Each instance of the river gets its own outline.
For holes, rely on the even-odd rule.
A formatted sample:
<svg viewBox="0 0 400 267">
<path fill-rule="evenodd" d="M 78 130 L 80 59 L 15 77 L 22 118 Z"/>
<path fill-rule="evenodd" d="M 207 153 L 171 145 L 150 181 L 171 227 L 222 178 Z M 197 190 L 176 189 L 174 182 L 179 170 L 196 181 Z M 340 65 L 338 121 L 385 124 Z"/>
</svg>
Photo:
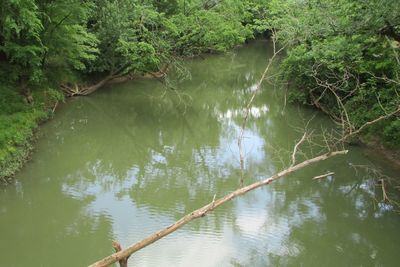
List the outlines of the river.
<svg viewBox="0 0 400 267">
<path fill-rule="evenodd" d="M 35 150 L 29 163 L 20 171 L 11 185 L 0 188 L 0 266 L 85 266 L 112 253 L 111 240 L 117 240 L 125 247 L 170 224 L 187 213 L 212 201 L 214 195 L 218 198 L 236 189 L 239 183 L 239 153 L 237 145 L 243 109 L 271 55 L 270 43 L 263 41 L 257 41 L 224 55 L 214 55 L 188 60 L 184 64 L 191 74 L 191 79 L 180 81 L 176 72 L 171 79 L 174 90 L 155 80 L 135 80 L 120 84 L 109 85 L 90 96 L 70 99 L 57 110 L 55 117 L 41 127 Z M 400 216 L 390 204 L 380 202 L 382 194 L 372 175 L 362 169 L 354 169 L 355 165 L 372 166 L 392 175 L 397 175 L 383 160 L 362 148 L 350 146 L 350 154 L 319 163 L 232 201 L 204 217 L 190 223 L 178 231 L 133 255 L 129 261 L 131 266 L 344 266 L 397 266 L 400 261 Z M 245 185 L 269 176 L 289 165 L 291 149 L 302 136 L 301 128 L 313 117 L 308 127 L 317 129 L 333 127 L 328 118 L 311 109 L 285 103 L 284 93 L 274 82 L 275 65 L 251 108 L 251 116 L 245 132 Z M 319 181 L 312 180 L 313 177 L 331 171 L 335 174 Z"/>
</svg>

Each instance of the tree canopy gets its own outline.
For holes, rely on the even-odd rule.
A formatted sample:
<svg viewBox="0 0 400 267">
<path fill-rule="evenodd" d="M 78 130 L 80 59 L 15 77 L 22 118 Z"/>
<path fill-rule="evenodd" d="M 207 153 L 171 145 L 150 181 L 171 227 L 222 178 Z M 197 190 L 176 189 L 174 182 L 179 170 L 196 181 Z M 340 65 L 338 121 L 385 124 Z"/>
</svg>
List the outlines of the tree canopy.
<svg viewBox="0 0 400 267">
<path fill-rule="evenodd" d="M 172 56 L 193 55 L 205 52 L 225 51 L 253 36 L 252 11 L 257 1 L 215 1 L 187 0 L 183 1 L 117 0 L 88 0 L 84 1 L 72 0 L 63 1 L 29 0 L 14 1 L 4 0 L 0 14 L 0 46 L 1 78 L 19 85 L 34 87 L 45 82 L 54 84 L 102 73 L 125 74 L 123 73 L 154 71 L 170 60 Z"/>
<path fill-rule="evenodd" d="M 274 0 L 269 3 L 269 26 L 277 30 L 277 34 L 281 42 L 288 45 L 287 54 L 283 62 L 282 66 L 286 79 L 292 84 L 291 99 L 318 107 L 339 122 L 347 124 L 347 128 L 356 128 L 379 117 L 392 112 L 400 108 L 400 62 L 399 58 L 400 38 L 400 6 L 398 1 L 392 0 L 387 1 L 377 0 L 362 1 L 344 0 L 310 0 L 306 1 L 294 0 L 288 1 Z M 379 135 L 390 145 L 395 147 L 400 145 L 400 119 L 393 115 L 390 120 L 385 120 L 369 128 L 369 132 L 374 136 Z"/>
</svg>

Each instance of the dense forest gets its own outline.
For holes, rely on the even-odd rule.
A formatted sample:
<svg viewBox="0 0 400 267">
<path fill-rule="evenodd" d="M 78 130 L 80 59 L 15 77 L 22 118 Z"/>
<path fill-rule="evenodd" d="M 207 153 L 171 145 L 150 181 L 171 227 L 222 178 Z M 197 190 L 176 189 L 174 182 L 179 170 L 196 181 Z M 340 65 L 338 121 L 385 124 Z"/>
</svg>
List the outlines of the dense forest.
<svg viewBox="0 0 400 267">
<path fill-rule="evenodd" d="M 333 119 L 347 126 L 350 131 L 387 114 L 394 114 L 390 118 L 380 121 L 362 132 L 367 139 L 378 140 L 393 149 L 400 148 L 400 121 L 397 112 L 400 102 L 400 6 L 397 0 L 371 0 L 365 1 L 343 0 L 119 0 L 2 0 L 0 15 L 0 177 L 8 177 L 18 169 L 29 154 L 34 131 L 38 124 L 50 117 L 59 102 L 67 96 L 90 94 L 112 79 L 127 77 L 149 73 L 164 73 L 168 67 L 173 68 L 175 63 L 184 58 L 209 53 L 222 53 L 255 38 L 265 38 L 273 33 L 280 46 L 285 46 L 285 55 L 281 64 L 282 79 L 287 82 L 290 100 L 313 106 L 328 114 Z"/>
</svg>

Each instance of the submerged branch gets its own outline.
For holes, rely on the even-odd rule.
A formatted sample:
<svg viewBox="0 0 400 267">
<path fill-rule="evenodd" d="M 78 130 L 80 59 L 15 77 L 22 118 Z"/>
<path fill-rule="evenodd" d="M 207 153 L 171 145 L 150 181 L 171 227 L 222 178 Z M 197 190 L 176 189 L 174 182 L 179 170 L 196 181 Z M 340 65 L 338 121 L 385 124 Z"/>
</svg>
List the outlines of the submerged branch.
<svg viewBox="0 0 400 267">
<path fill-rule="evenodd" d="M 347 154 L 348 150 L 344 150 L 340 151 L 336 151 L 327 153 L 302 162 L 296 165 L 290 167 L 270 177 L 239 189 L 223 197 L 216 200 L 215 199 L 210 203 L 186 215 L 174 223 L 152 234 L 140 241 L 130 246 L 125 249 L 115 253 L 89 266 L 90 267 L 105 267 L 119 261 L 127 258 L 134 253 L 179 229 L 191 221 L 204 216 L 209 212 L 229 201 L 239 196 L 263 186 L 267 185 L 278 179 L 301 169 L 312 164 L 325 160 L 334 156 Z"/>
</svg>

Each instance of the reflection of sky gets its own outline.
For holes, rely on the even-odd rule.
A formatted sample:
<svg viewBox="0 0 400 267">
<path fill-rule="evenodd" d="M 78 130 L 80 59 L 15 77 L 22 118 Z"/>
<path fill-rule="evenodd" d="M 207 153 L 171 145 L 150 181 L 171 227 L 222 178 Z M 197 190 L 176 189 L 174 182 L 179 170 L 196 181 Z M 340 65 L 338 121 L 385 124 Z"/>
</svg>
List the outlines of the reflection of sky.
<svg viewBox="0 0 400 267">
<path fill-rule="evenodd" d="M 199 231 L 189 231 L 185 228 L 179 231 L 159 242 L 137 253 L 130 261 L 130 266 L 222 266 L 226 265 L 226 261 L 234 255 L 244 255 L 244 249 L 237 240 L 236 234 L 232 231 L 232 227 L 228 220 L 224 224 L 220 232 L 215 232 L 212 228 Z M 156 211 L 150 210 L 144 206 L 137 207 L 128 196 L 118 198 L 114 192 L 123 189 L 120 187 L 114 188 L 110 191 L 105 192 L 102 188 L 93 184 L 84 194 L 76 192 L 72 192 L 70 188 L 65 188 L 69 194 L 74 194 L 74 197 L 80 198 L 85 194 L 92 194 L 96 195 L 95 200 L 90 203 L 85 210 L 92 216 L 98 216 L 105 215 L 109 220 L 112 225 L 113 237 L 121 243 L 125 247 L 129 245 L 134 241 L 138 241 L 166 226 L 176 221 L 170 216 L 161 215 Z M 263 223 L 254 213 L 252 218 L 248 218 L 251 220 L 260 221 L 260 227 Z M 214 215 L 207 215 L 206 220 Z"/>
<path fill-rule="evenodd" d="M 246 112 L 246 109 L 229 109 L 223 113 L 217 110 L 213 110 L 222 126 L 220 137 L 220 152 L 218 155 L 218 159 L 222 162 L 227 163 L 229 162 L 234 163 L 237 168 L 240 168 L 239 150 L 238 143 L 238 138 L 242 127 L 236 122 L 241 120 Z M 244 132 L 243 138 L 243 142 L 245 166 L 246 170 L 248 167 L 245 162 L 250 162 L 255 165 L 259 164 L 262 162 L 269 162 L 264 158 L 266 157 L 264 148 L 265 144 L 265 139 L 258 131 L 257 127 L 251 124 L 252 120 L 257 119 L 261 119 L 267 123 L 269 123 L 268 114 L 269 109 L 267 105 L 263 105 L 259 107 L 254 106 L 249 109 L 249 120 Z"/>
<path fill-rule="evenodd" d="M 274 257 L 289 259 L 298 257 L 306 252 L 301 240 L 293 239 L 293 229 L 300 229 L 308 224 L 325 225 L 328 219 L 320 207 L 321 194 L 317 193 L 305 198 L 295 198 L 281 215 L 280 207 L 287 197 L 284 193 L 275 191 L 268 186 L 233 201 L 234 206 L 229 217 L 223 217 L 217 230 L 212 220 L 216 215 L 211 214 L 201 220 L 206 222 L 192 223 L 201 226 L 197 231 L 188 226 L 137 253 L 130 261 L 130 266 L 231 266 L 232 262 L 246 266 L 251 262 L 254 266 L 272 265 Z M 229 179 L 233 172 L 239 170 L 239 152 L 237 142 L 241 127 L 238 123 L 246 110 L 240 109 L 231 109 L 221 112 L 214 108 L 213 115 L 218 119 L 220 126 L 218 146 L 203 145 L 189 153 L 190 157 L 185 160 L 192 166 L 205 166 L 205 169 L 194 168 L 195 183 L 186 179 L 187 171 L 184 166 L 169 166 L 168 156 L 180 152 L 176 147 L 166 145 L 160 150 L 150 150 L 150 160 L 145 167 L 144 179 L 138 180 L 139 172 L 138 166 L 131 166 L 123 180 L 118 178 L 111 172 L 105 173 L 101 160 L 87 166 L 89 176 L 74 180 L 83 183 L 63 184 L 63 192 L 79 199 L 93 198 L 84 211 L 87 215 L 95 217 L 105 217 L 111 225 L 112 236 L 125 247 L 175 222 L 177 215 L 183 216 L 185 212 L 185 202 L 176 202 L 174 214 L 165 212 L 160 213 L 159 207 L 136 202 L 127 193 L 136 186 L 145 190 L 148 182 L 155 179 L 157 184 L 166 175 L 176 177 L 173 184 L 164 185 L 168 187 L 179 186 L 186 188 L 190 199 L 195 200 L 199 197 L 198 189 L 208 184 L 208 189 L 212 191 L 217 190 L 215 181 L 210 183 L 210 179 Z M 271 124 L 267 104 L 250 109 L 250 118 L 244 134 L 244 140 L 246 171 L 251 173 L 252 177 L 263 176 L 277 172 L 271 161 L 265 149 L 266 139 L 262 135 L 254 121 L 261 120 L 266 124 Z M 369 218 L 365 206 L 365 197 L 360 195 L 354 199 L 354 208 L 360 221 Z M 374 195 L 373 184 L 370 179 L 360 182 L 358 187 L 369 195 Z M 320 186 L 326 190 L 332 189 L 333 178 L 321 181 Z M 337 190 L 345 194 L 352 190 L 351 184 L 338 185 Z M 345 247 L 341 241 L 334 245 L 333 249 L 339 253 L 344 253 Z M 356 244 L 360 243 L 360 234 L 352 232 L 351 239 Z M 388 206 L 381 206 L 374 216 L 383 216 Z M 375 258 L 378 250 L 370 246 L 370 257 Z M 160 144 L 163 143 L 163 133 L 160 132 Z M 342 212 L 342 216 L 349 217 L 349 213 Z M 89 177 L 94 177 L 93 182 L 88 183 Z M 74 231 L 73 224 L 67 231 Z M 258 166 L 263 166 L 259 174 Z M 205 204 L 208 200 L 197 202 Z M 156 199 L 158 192 L 153 192 Z"/>
<path fill-rule="evenodd" d="M 217 114 L 219 121 L 235 119 L 239 118 L 239 119 L 243 117 L 247 110 L 245 108 L 241 109 L 228 109 L 226 112 L 222 113 L 218 111 L 213 111 Z M 254 118 L 259 118 L 263 115 L 267 113 L 269 109 L 267 105 L 263 105 L 260 107 L 256 107 L 254 106 L 249 108 L 249 115 Z"/>
<path fill-rule="evenodd" d="M 171 108 L 169 116 L 163 116 L 164 106 L 157 107 L 161 98 L 153 97 L 155 105 L 148 107 L 148 94 L 142 102 L 136 93 L 125 95 L 112 94 L 96 95 L 106 98 L 103 105 L 90 97 L 80 109 L 92 100 L 88 110 L 96 109 L 93 113 L 72 114 L 69 120 L 55 118 L 51 123 L 67 123 L 67 128 L 53 126 L 55 140 L 47 156 L 38 160 L 39 174 L 35 179 L 53 183 L 57 197 L 64 197 L 76 205 L 70 208 L 82 217 L 72 214 L 67 227 L 58 231 L 78 237 L 85 230 L 103 238 L 97 247 L 111 253 L 111 237 L 119 241 L 125 247 L 174 222 L 186 213 L 211 201 L 215 192 L 217 198 L 237 188 L 239 173 L 239 153 L 237 141 L 244 112 L 243 105 L 229 103 L 232 92 L 224 92 L 219 100 L 214 102 L 207 98 L 193 99 L 195 109 L 187 108 L 187 117 L 173 114 L 178 111 Z M 357 257 L 383 261 L 398 254 L 386 251 L 399 249 L 398 240 L 385 241 L 392 233 L 398 233 L 398 222 L 387 215 L 391 208 L 390 204 L 373 205 L 371 198 L 376 195 L 376 187 L 372 178 L 353 174 L 338 160 L 339 164 L 321 163 L 323 171 L 307 170 L 300 176 L 280 180 L 267 187 L 258 189 L 226 204 L 205 217 L 190 223 L 173 234 L 135 254 L 130 260 L 131 266 L 250 266 L 299 266 L 321 266 L 320 262 L 309 264 L 308 259 L 326 260 L 326 256 L 348 258 L 358 249 Z M 268 95 L 265 100 L 253 104 L 244 135 L 246 184 L 277 172 L 278 167 L 273 164 L 267 144 L 282 141 L 292 129 L 276 117 L 277 111 Z M 245 101 L 255 90 L 256 73 L 244 66 L 243 71 L 247 84 L 233 92 L 234 97 Z M 26 178 L 23 185 L 16 182 L 16 190 L 20 197 L 32 198 Z M 311 177 L 336 168 L 334 176 L 317 182 L 311 181 Z M 0 203 L 1 219 L 7 217 L 14 206 Z M 215 96 L 204 78 L 201 95 Z M 82 228 L 86 219 L 95 224 L 106 223 L 102 233 L 97 226 Z M 73 245 L 82 251 L 87 249 L 85 240 L 77 242 Z M 299 117 L 288 105 L 287 113 L 295 122 Z M 372 265 L 367 259 L 352 265 Z M 57 165 L 49 175 L 49 162 Z M 128 122 L 119 118 L 129 112 Z M 40 193 L 49 185 L 37 186 Z M 123 104 L 137 109 L 123 109 Z M 55 197 L 55 204 L 65 201 Z M 121 106 L 109 104 L 116 100 Z M 64 213 L 61 209 L 54 217 Z M 87 151 L 80 151 L 82 145 Z M 274 262 L 275 257 L 282 261 Z"/>
<path fill-rule="evenodd" d="M 265 192 L 260 192 L 256 195 L 257 203 L 247 203 L 244 207 L 239 200 L 235 201 L 236 224 L 238 233 L 232 227 L 231 219 L 224 219 L 220 232 L 215 232 L 212 226 L 201 231 L 192 231 L 182 230 L 167 239 L 170 241 L 163 241 L 147 248 L 139 253 L 137 257 L 130 261 L 130 265 L 149 266 L 224 266 L 234 254 L 237 261 L 245 261 L 250 253 L 249 249 L 256 247 L 262 250 L 267 247 L 275 253 L 286 254 L 279 248 L 282 238 L 287 238 L 288 230 L 286 226 L 282 231 L 276 231 L 283 226 L 276 223 L 268 225 L 268 216 L 263 206 L 265 199 Z M 112 182 L 117 180 L 112 173 L 106 174 L 101 172 L 101 162 L 97 161 L 91 166 L 87 166 L 90 174 L 100 183 L 92 182 L 82 187 L 80 184 L 64 184 L 63 191 L 75 198 L 83 199 L 89 195 L 95 197 L 85 210 L 92 216 L 106 216 L 110 221 L 114 238 L 119 241 L 125 246 L 137 241 L 175 221 L 174 217 L 167 214 L 160 214 L 157 209 L 153 210 L 145 205 L 139 206 L 126 194 L 133 186 L 137 186 L 139 171 L 136 167 L 131 167 L 124 179 Z M 196 167 L 204 163 L 208 170 L 216 170 L 221 178 L 230 176 L 232 171 L 239 169 L 239 154 L 237 142 L 241 127 L 237 123 L 243 114 L 243 110 L 230 109 L 224 113 L 216 112 L 221 126 L 218 147 L 204 146 L 192 151 L 192 159 L 187 159 L 188 163 L 193 160 Z M 246 162 L 251 162 L 253 167 L 265 163 L 264 139 L 259 133 L 256 127 L 250 124 L 244 132 L 244 144 Z M 163 151 L 152 151 L 150 161 L 146 167 L 146 175 L 150 180 L 152 176 L 162 176 L 168 164 L 167 154 L 179 153 L 174 147 L 164 146 Z M 204 170 L 196 170 L 197 184 L 187 188 L 191 199 L 197 197 L 196 187 L 202 187 L 207 180 Z M 260 107 L 253 107 L 250 111 L 250 121 L 262 118 L 267 121 L 268 107 L 264 105 Z M 251 246 L 245 245 L 240 241 L 242 236 L 252 239 Z M 262 236 L 269 237 L 273 232 L 275 243 L 262 241 Z M 184 172 L 179 168 L 173 168 L 172 175 L 183 176 Z M 265 228 L 269 229 L 265 235 L 259 235 L 260 231 L 265 233 Z M 177 204 L 176 211 L 184 211 Z M 81 177 L 81 181 L 85 183 L 86 177 Z"/>
</svg>

